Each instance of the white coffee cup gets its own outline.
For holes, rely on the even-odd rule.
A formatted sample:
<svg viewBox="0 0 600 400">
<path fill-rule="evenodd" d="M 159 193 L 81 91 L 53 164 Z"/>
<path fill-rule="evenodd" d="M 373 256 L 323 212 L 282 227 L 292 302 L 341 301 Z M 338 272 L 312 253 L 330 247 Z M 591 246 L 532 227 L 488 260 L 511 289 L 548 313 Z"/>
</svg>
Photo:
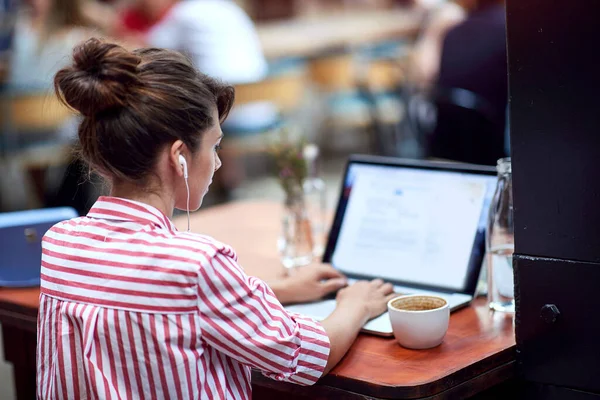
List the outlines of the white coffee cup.
<svg viewBox="0 0 600 400">
<path fill-rule="evenodd" d="M 399 344 L 406 348 L 415 349 L 425 349 L 435 347 L 442 343 L 448 329 L 450 313 L 448 302 L 441 297 L 429 295 L 406 295 L 394 298 L 388 302 L 388 310 L 394 335 Z"/>
</svg>

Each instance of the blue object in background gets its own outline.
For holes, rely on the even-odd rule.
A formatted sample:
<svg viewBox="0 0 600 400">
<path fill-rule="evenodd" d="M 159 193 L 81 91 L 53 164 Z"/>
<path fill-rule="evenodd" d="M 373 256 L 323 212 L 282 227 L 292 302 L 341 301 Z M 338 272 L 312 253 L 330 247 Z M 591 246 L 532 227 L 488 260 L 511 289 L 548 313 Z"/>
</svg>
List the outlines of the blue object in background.
<svg viewBox="0 0 600 400">
<path fill-rule="evenodd" d="M 79 216 L 75 209 L 66 207 L 12 212 L 0 214 L 0 287 L 25 287 L 36 286 L 40 284 L 41 253 L 42 255 L 41 241 L 45 233 L 56 223 Z"/>
<path fill-rule="evenodd" d="M 0 55 L 4 52 L 8 52 L 10 49 L 12 44 L 12 40 L 14 33 L 14 25 L 16 17 L 17 8 L 16 1 L 12 0 L 0 0 Z"/>
</svg>

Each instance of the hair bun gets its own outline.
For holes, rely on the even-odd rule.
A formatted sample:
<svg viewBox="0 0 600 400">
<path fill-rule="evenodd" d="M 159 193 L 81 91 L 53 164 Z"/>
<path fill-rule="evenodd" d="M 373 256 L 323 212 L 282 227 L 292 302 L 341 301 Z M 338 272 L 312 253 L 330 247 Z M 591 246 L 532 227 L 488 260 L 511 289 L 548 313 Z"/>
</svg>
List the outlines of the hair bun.
<svg viewBox="0 0 600 400">
<path fill-rule="evenodd" d="M 54 83 L 57 94 L 66 104 L 75 109 L 85 116 L 91 116 L 107 110 L 126 106 L 131 92 L 139 83 L 137 68 L 141 61 L 140 57 L 115 44 L 105 43 L 95 38 L 91 38 L 75 47 L 73 51 L 73 65 L 62 69 L 55 76 Z"/>
</svg>

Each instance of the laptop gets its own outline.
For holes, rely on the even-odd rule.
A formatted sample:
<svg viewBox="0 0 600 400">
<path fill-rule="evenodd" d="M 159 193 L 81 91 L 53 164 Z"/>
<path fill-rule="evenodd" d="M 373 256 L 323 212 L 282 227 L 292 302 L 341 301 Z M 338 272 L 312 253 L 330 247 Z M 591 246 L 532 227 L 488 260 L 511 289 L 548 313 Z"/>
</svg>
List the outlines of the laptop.
<svg viewBox="0 0 600 400">
<path fill-rule="evenodd" d="M 61 221 L 79 216 L 75 209 L 68 207 L 54 208 L 0 213 L 0 287 L 31 287 L 40 285 L 40 271 L 42 251 L 41 242 L 44 235 L 52 226 Z"/>
<path fill-rule="evenodd" d="M 370 280 L 380 278 L 393 284 L 397 294 L 432 294 L 445 298 L 453 311 L 469 305 L 475 294 L 485 250 L 485 231 L 488 211 L 496 185 L 496 173 L 495 168 L 463 164 L 367 156 L 352 156 L 348 160 L 335 216 L 322 262 L 328 263 L 348 277 L 349 284 L 362 279 Z M 288 305 L 287 309 L 322 320 L 331 314 L 337 304 L 332 296 L 323 300 L 304 304 Z M 385 336 L 393 335 L 387 312 L 371 320 L 363 328 L 364 332 Z"/>
</svg>

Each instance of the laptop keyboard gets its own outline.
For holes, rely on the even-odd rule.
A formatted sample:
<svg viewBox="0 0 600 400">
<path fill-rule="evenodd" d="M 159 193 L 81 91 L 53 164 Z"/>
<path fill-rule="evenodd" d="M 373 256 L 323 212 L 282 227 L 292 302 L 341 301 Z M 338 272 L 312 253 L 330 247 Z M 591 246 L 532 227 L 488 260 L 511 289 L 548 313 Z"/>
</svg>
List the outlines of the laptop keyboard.
<svg viewBox="0 0 600 400">
<path fill-rule="evenodd" d="M 411 294 L 413 294 L 406 291 L 406 288 L 402 288 L 397 286 L 394 287 L 394 292 L 397 296 L 401 296 Z M 332 292 L 323 298 L 325 300 L 332 300 L 336 299 L 338 291 L 340 290 Z M 350 278 L 348 280 L 348 284 L 350 285 L 354 284 L 358 280 Z"/>
</svg>

